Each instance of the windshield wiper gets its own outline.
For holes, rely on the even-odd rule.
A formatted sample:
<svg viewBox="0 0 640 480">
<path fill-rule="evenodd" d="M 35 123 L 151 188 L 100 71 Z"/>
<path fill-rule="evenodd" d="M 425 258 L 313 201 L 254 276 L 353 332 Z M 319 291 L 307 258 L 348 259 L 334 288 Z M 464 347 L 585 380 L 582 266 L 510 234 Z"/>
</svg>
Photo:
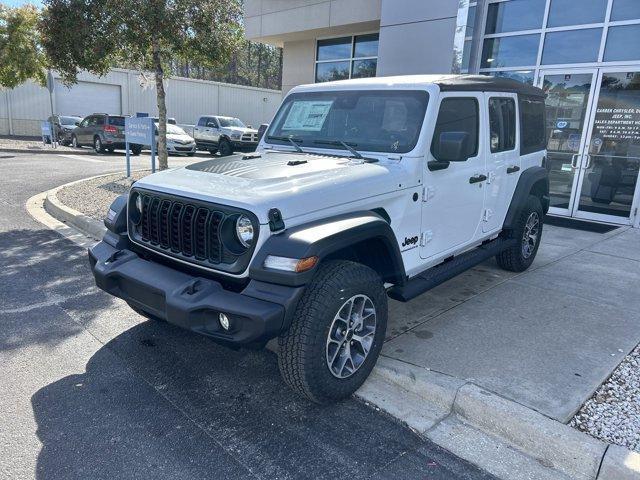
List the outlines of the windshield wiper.
<svg viewBox="0 0 640 480">
<path fill-rule="evenodd" d="M 314 144 L 326 145 L 341 146 L 350 151 L 354 158 L 360 159 L 364 160 L 365 158 L 358 151 L 354 149 L 351 145 L 357 146 L 357 144 L 352 144 L 350 145 L 343 141 L 339 140 L 314 140 Z"/>
<path fill-rule="evenodd" d="M 295 148 L 297 152 L 301 153 L 305 153 L 300 146 L 299 143 L 303 143 L 303 139 L 295 139 L 291 136 L 276 136 L 271 135 L 267 136 L 268 141 L 269 140 L 287 141 L 291 143 L 291 145 Z"/>
</svg>

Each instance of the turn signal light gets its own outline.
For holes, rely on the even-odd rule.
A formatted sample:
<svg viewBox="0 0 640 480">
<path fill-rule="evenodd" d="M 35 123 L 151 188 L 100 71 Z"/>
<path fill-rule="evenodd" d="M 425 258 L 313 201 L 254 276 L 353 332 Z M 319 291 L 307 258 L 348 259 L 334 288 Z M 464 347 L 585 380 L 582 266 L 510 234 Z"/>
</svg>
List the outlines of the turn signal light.
<svg viewBox="0 0 640 480">
<path fill-rule="evenodd" d="M 266 268 L 285 271 L 300 273 L 310 270 L 318 263 L 319 258 L 315 256 L 299 259 L 268 255 L 264 262 L 264 267 Z"/>
</svg>

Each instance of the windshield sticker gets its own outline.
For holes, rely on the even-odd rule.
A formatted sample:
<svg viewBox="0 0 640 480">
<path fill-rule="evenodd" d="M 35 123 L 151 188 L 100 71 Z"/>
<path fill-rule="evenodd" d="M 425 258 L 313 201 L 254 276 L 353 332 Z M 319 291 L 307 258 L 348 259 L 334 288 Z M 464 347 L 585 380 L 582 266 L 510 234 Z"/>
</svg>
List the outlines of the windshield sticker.
<svg viewBox="0 0 640 480">
<path fill-rule="evenodd" d="M 283 126 L 283 130 L 314 131 L 320 131 L 324 124 L 327 116 L 334 101 L 294 101 Z"/>
</svg>

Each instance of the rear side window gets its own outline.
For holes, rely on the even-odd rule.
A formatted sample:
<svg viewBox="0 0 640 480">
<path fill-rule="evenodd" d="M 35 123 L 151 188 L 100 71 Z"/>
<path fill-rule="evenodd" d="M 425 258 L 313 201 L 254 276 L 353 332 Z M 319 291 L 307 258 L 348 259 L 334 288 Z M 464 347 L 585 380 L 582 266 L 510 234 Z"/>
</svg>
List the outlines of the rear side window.
<svg viewBox="0 0 640 480">
<path fill-rule="evenodd" d="M 511 98 L 489 98 L 490 141 L 491 153 L 510 151 L 515 149 L 516 135 L 516 112 L 515 101 Z"/>
<path fill-rule="evenodd" d="M 94 117 L 94 125 L 96 125 L 101 126 L 105 124 L 105 118 L 101 116 L 96 116 L 98 117 Z"/>
<path fill-rule="evenodd" d="M 109 117 L 108 121 L 109 125 L 120 126 L 124 127 L 125 123 L 125 117 L 117 116 L 111 116 L 113 117 Z"/>
<path fill-rule="evenodd" d="M 431 147 L 431 152 L 435 159 L 439 159 L 439 146 L 440 142 L 438 140 L 443 133 L 466 133 L 468 137 L 466 144 L 468 149 L 465 153 L 466 158 L 476 157 L 478 150 L 479 110 L 479 105 L 476 98 L 454 97 L 456 98 L 445 98 L 441 103 Z"/>
<path fill-rule="evenodd" d="M 520 97 L 519 102 L 520 112 L 521 148 L 520 154 L 524 155 L 546 149 L 545 126 L 545 106 L 544 99 L 535 97 Z"/>
</svg>

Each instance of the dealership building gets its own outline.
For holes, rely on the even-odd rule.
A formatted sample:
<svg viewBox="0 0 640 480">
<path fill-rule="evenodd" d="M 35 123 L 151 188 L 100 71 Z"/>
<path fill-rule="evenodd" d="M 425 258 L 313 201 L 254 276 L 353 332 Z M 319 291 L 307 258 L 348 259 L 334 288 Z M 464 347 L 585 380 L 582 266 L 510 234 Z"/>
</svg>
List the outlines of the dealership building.
<svg viewBox="0 0 640 480">
<path fill-rule="evenodd" d="M 640 185 L 639 181 L 640 151 L 640 0 L 245 0 L 245 25 L 247 38 L 284 47 L 283 88 L 285 92 L 300 84 L 352 78 L 414 74 L 471 73 L 510 77 L 539 86 L 547 92 L 548 167 L 551 184 L 551 212 L 557 215 L 613 224 L 640 226 Z"/>
</svg>

